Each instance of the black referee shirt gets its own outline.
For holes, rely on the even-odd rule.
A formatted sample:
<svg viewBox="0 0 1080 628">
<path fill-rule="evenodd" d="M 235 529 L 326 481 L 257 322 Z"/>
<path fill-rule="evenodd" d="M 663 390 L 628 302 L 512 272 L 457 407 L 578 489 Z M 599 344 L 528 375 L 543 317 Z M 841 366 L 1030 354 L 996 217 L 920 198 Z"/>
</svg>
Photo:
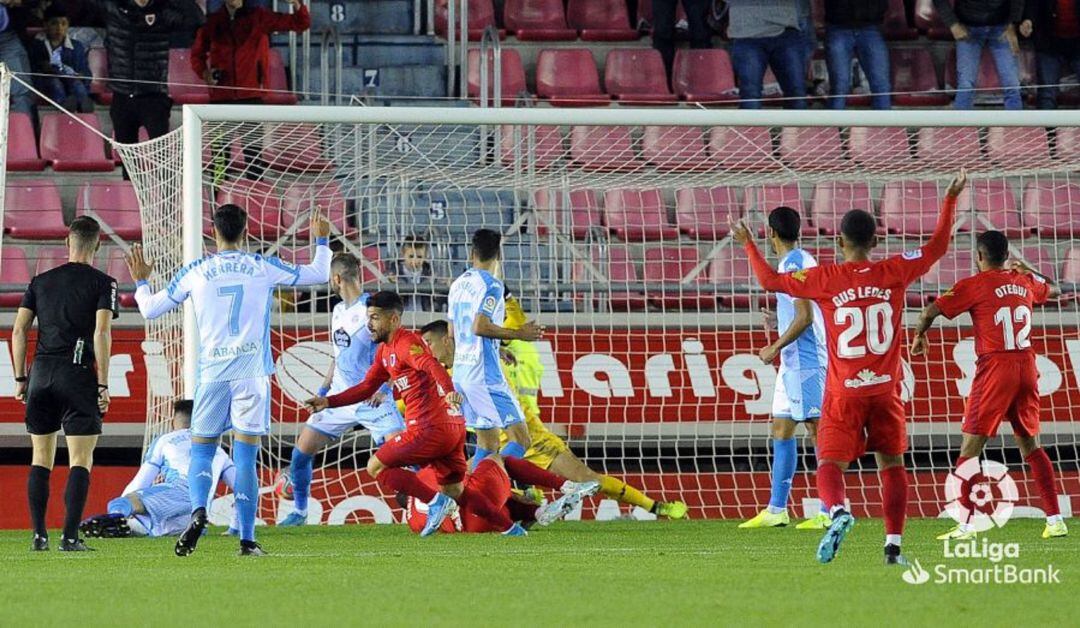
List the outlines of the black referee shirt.
<svg viewBox="0 0 1080 628">
<path fill-rule="evenodd" d="M 70 262 L 32 278 L 19 306 L 34 311 L 38 321 L 38 335 L 35 357 L 64 357 L 82 365 L 94 364 L 93 337 L 96 326 L 96 314 L 98 310 L 112 310 L 114 319 L 119 316 L 117 283 L 115 279 L 87 264 Z M 76 348 L 82 351 L 76 356 Z"/>
</svg>

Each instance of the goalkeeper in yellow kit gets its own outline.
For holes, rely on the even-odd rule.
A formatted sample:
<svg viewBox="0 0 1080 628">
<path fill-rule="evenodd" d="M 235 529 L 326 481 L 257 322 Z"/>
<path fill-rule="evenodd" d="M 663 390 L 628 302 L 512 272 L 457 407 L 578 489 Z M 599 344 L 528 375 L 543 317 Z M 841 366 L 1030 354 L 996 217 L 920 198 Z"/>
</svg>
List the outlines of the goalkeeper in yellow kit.
<svg viewBox="0 0 1080 628">
<path fill-rule="evenodd" d="M 528 341 L 513 340 L 504 346 L 503 370 L 523 409 L 531 442 L 525 456 L 525 460 L 574 482 L 599 481 L 601 493 L 622 503 L 640 507 L 654 514 L 674 519 L 685 518 L 688 508 L 682 501 L 660 502 L 652 499 L 639 490 L 614 477 L 595 472 L 576 456 L 562 439 L 547 429 L 541 421 L 537 396 L 543 369 L 534 345 Z M 449 335 L 447 321 L 436 320 L 421 328 L 421 333 L 436 358 L 449 369 L 452 365 L 454 354 L 454 339 Z M 525 316 L 517 300 L 508 295 L 506 299 L 506 328 L 517 328 L 525 322 Z"/>
</svg>

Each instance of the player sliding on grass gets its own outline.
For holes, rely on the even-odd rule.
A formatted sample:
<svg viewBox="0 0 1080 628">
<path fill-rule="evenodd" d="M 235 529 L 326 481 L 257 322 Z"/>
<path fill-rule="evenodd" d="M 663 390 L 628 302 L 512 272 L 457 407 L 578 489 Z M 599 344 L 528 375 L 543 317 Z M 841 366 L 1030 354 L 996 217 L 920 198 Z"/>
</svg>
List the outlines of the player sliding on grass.
<svg viewBox="0 0 1080 628">
<path fill-rule="evenodd" d="M 389 388 L 385 386 L 367 402 L 328 410 L 311 415 L 303 429 L 294 448 L 289 469 L 293 489 L 294 509 L 277 525 L 296 526 L 306 523 L 314 454 L 356 426 L 361 425 L 370 431 L 373 443 L 378 446 L 404 429 L 404 421 L 393 401 Z M 331 262 L 330 285 L 342 300 L 333 309 L 331 320 L 331 339 L 335 356 L 318 396 L 326 396 L 328 392 L 339 393 L 361 382 L 372 365 L 376 346 L 367 325 L 367 305 L 369 296 L 362 291 L 360 261 L 351 253 L 338 253 Z"/>
<path fill-rule="evenodd" d="M 604 494 L 623 503 L 634 505 L 658 515 L 678 519 L 686 516 L 687 508 L 681 501 L 659 502 L 646 496 L 639 490 L 614 477 L 596 473 L 575 456 L 563 440 L 546 428 L 540 420 L 536 395 L 543 369 L 532 342 L 513 341 L 507 346 L 516 363 L 512 366 L 503 362 L 508 383 L 524 410 L 531 443 L 524 457 L 526 461 L 576 483 L 596 484 Z M 420 332 L 437 359 L 444 365 L 449 365 L 455 357 L 455 344 L 446 321 L 436 320 L 424 326 Z M 510 328 L 516 323 L 510 318 L 524 318 L 515 299 L 510 296 L 507 300 L 507 324 Z"/>
<path fill-rule="evenodd" d="M 949 187 L 934 233 L 925 246 L 877 263 L 868 259 L 877 242 L 875 218 L 865 210 L 851 210 L 842 217 L 839 245 L 846 262 L 783 274 L 772 269 L 752 240 L 751 233 L 741 221 L 731 226 L 734 239 L 743 245 L 762 288 L 816 301 L 823 312 L 828 340 L 829 364 L 818 436 L 817 489 L 833 520 L 818 546 L 817 557 L 821 563 L 829 563 L 856 522 L 845 506 L 844 470 L 868 450 L 875 451 L 881 479 L 886 538 L 885 564 L 907 564 L 901 553 L 901 538 L 906 516 L 908 478 L 902 457 L 907 448 L 905 409 L 901 399 L 900 331 L 907 287 L 928 271 L 947 251 L 952 234 L 957 198 L 967 182 L 963 169 Z"/>
<path fill-rule="evenodd" d="M 779 337 L 774 343 L 762 349 L 758 355 L 765 364 L 772 364 L 779 354 L 780 365 L 775 385 L 772 409 L 773 418 L 771 431 L 773 450 L 770 499 L 767 508 L 751 519 L 741 524 L 739 528 L 761 528 L 785 526 L 790 523 L 787 506 L 798 459 L 797 444 L 794 437 L 797 424 L 803 423 L 812 442 L 816 443 L 817 421 L 820 417 L 827 362 L 824 325 L 819 307 L 807 299 L 795 299 L 783 292 L 777 292 L 776 320 Z M 770 212 L 768 219 L 769 242 L 779 259 L 778 272 L 794 272 L 818 266 L 813 256 L 799 246 L 801 223 L 800 215 L 791 207 L 778 207 Z M 825 510 L 798 525 L 797 529 L 826 529 L 831 522 Z"/>
<path fill-rule="evenodd" d="M 1030 339 L 1032 308 L 1060 295 L 1060 291 L 1048 278 L 1034 271 L 1018 260 L 1005 269 L 1010 247 L 1007 237 L 999 231 L 987 231 L 977 237 L 977 262 L 979 273 L 963 280 L 924 309 L 917 324 L 911 350 L 911 355 L 924 355 L 929 347 L 926 333 L 939 315 L 951 319 L 965 312 L 970 313 L 975 335 L 975 348 L 978 360 L 962 428 L 963 436 L 960 454 L 956 463 L 958 470 L 967 461 L 980 456 L 987 440 L 995 435 L 1004 418 L 1010 422 L 1018 447 L 1030 466 L 1047 518 L 1042 538 L 1065 537 L 1068 531 L 1058 508 L 1055 474 L 1050 460 L 1038 440 L 1040 403 L 1035 355 Z M 976 531 L 970 519 L 939 536 L 938 540 L 964 540 L 975 537 Z M 972 514 L 977 510 L 966 491 L 961 491 L 960 503 Z"/>
<path fill-rule="evenodd" d="M 402 327 L 401 321 L 404 305 L 400 295 L 384 290 L 372 295 L 368 302 L 368 328 L 374 341 L 380 343 L 372 365 L 361 384 L 328 398 L 317 396 L 306 401 L 305 405 L 315 412 L 359 403 L 371 398 L 387 380 L 406 405 L 406 430 L 381 446 L 369 460 L 367 471 L 386 492 L 400 492 L 426 502 L 430 519 L 420 535 L 427 536 L 436 532 L 444 519 L 460 504 L 485 519 L 506 536 L 523 536 L 527 533 L 481 493 L 465 489 L 463 482 L 468 465 L 464 455 L 465 429 L 458 409 L 461 401 L 447 372 L 432 355 L 419 335 Z M 433 466 L 441 491 L 435 491 L 406 466 Z"/>
</svg>

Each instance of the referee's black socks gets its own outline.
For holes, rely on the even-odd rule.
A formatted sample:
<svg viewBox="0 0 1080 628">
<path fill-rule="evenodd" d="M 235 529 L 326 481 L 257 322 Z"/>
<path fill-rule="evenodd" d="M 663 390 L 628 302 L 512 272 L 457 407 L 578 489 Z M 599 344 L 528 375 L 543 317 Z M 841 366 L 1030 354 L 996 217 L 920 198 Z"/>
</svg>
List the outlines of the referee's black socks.
<svg viewBox="0 0 1080 628">
<path fill-rule="evenodd" d="M 28 480 L 28 499 L 32 525 L 35 535 L 47 537 L 47 528 L 45 522 L 46 510 L 49 497 L 49 482 L 51 470 L 45 467 L 31 464 Z"/>
<path fill-rule="evenodd" d="M 63 533 L 63 539 L 72 540 L 78 539 L 78 531 L 87 497 L 90 478 L 90 473 L 87 468 L 79 466 L 72 466 L 69 472 L 65 493 L 65 503 L 66 509 Z"/>
</svg>

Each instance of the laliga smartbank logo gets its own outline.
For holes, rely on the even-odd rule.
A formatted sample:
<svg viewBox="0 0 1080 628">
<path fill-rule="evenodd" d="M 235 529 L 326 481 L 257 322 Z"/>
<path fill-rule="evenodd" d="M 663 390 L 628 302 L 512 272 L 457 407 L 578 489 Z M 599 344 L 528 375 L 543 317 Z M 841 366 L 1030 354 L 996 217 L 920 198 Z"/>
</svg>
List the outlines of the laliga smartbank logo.
<svg viewBox="0 0 1080 628">
<path fill-rule="evenodd" d="M 1061 584 L 1060 570 L 1049 564 L 1044 567 L 1022 567 L 1012 562 L 1021 559 L 1021 544 L 1013 542 L 996 542 L 980 534 L 1005 526 L 1012 514 L 1018 495 L 1017 487 L 1004 464 L 970 458 L 946 479 L 945 495 L 948 502 L 944 511 L 958 524 L 965 525 L 972 534 L 962 539 L 943 540 L 943 562 L 924 568 L 918 560 L 913 560 L 902 574 L 903 581 L 911 585 L 936 584 Z"/>
</svg>

